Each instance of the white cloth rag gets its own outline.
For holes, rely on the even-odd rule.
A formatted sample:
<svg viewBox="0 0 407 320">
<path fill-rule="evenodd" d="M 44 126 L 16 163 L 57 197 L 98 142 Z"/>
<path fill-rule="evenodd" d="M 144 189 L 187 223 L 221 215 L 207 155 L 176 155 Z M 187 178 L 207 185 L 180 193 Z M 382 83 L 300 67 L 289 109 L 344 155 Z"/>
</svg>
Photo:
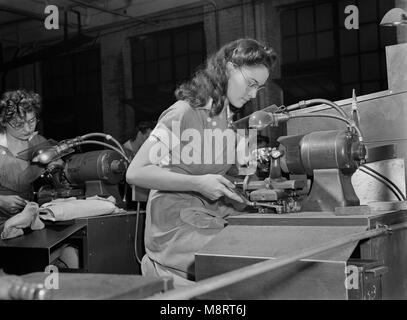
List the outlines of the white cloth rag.
<svg viewBox="0 0 407 320">
<path fill-rule="evenodd" d="M 103 215 L 124 212 L 124 210 L 119 208 L 115 205 L 116 201 L 114 197 L 103 198 L 98 196 L 95 196 L 84 199 L 76 199 L 75 197 L 55 199 L 42 205 L 39 210 L 40 218 L 44 220 L 59 221 L 64 221 L 79 218 Z"/>
</svg>

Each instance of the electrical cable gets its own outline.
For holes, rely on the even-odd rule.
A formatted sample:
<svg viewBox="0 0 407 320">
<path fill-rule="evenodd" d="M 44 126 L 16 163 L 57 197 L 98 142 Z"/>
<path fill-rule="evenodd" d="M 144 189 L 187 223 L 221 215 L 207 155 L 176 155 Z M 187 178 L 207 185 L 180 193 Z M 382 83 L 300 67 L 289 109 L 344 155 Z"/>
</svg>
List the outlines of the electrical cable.
<svg viewBox="0 0 407 320">
<path fill-rule="evenodd" d="M 104 133 L 100 133 L 96 132 L 95 133 L 91 133 L 81 136 L 81 139 L 85 140 L 91 137 L 101 137 L 109 141 L 110 140 L 114 142 L 122 152 L 123 153 L 125 154 L 125 151 L 123 147 L 113 136 Z"/>
<path fill-rule="evenodd" d="M 108 148 L 113 150 L 117 152 L 129 163 L 130 163 L 130 161 L 126 155 L 122 153 L 119 149 L 107 143 L 102 142 L 95 140 L 86 140 L 78 143 L 75 145 L 93 144 L 101 145 Z"/>
<path fill-rule="evenodd" d="M 348 119 L 349 118 L 348 116 L 343 109 L 342 109 L 335 103 L 331 101 L 324 99 L 312 99 L 305 102 L 310 105 L 322 104 L 326 104 L 330 106 L 339 112 L 343 117 Z"/>
<path fill-rule="evenodd" d="M 304 114 L 290 115 L 290 119 L 295 118 L 314 117 L 320 117 L 331 118 L 336 119 L 342 121 L 346 123 L 351 127 L 355 128 L 359 136 L 359 141 L 363 142 L 363 137 L 361 132 L 359 128 L 353 125 L 350 120 L 347 119 L 339 116 L 328 114 L 320 114 L 306 113 L 308 114 Z"/>
<path fill-rule="evenodd" d="M 396 184 L 391 180 L 385 176 L 373 169 L 365 164 L 364 164 L 360 166 L 364 168 L 365 168 L 370 171 L 377 175 L 386 181 L 390 184 L 398 191 L 400 195 L 403 199 L 404 200 L 406 200 L 406 197 Z"/>
<path fill-rule="evenodd" d="M 391 184 L 390 186 L 385 180 L 383 180 L 377 176 L 376 176 L 370 172 L 366 171 L 363 167 L 359 167 L 359 170 L 364 173 L 368 175 L 381 182 L 388 187 L 389 190 L 395 195 L 398 200 L 398 201 L 402 201 L 401 197 L 400 196 L 392 186 L 391 188 Z"/>
<path fill-rule="evenodd" d="M 324 99 L 311 99 L 313 100 L 301 101 L 292 105 L 290 105 L 281 110 L 276 112 L 277 113 L 288 111 L 286 112 L 293 111 L 303 109 L 304 109 L 313 105 L 321 104 L 325 104 L 330 106 L 336 110 L 341 116 L 347 119 L 349 119 L 348 115 L 335 103 L 331 101 Z"/>
</svg>

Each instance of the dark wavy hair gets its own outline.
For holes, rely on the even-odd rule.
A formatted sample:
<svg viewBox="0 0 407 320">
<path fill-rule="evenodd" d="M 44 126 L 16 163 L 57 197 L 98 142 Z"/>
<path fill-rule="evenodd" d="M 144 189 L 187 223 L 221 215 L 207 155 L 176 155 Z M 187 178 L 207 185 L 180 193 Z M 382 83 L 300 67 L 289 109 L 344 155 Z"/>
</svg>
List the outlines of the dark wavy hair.
<svg viewBox="0 0 407 320">
<path fill-rule="evenodd" d="M 217 115 L 222 111 L 226 97 L 228 78 L 226 71 L 226 63 L 230 62 L 238 66 L 248 66 L 263 65 L 270 70 L 272 69 L 277 59 L 277 55 L 273 49 L 262 44 L 256 40 L 252 39 L 238 39 L 225 45 L 218 51 L 207 59 L 206 64 L 200 69 L 195 74 L 191 80 L 180 85 L 175 91 L 175 95 L 178 100 L 186 100 L 193 108 L 205 106 L 211 96 L 213 100 L 211 115 Z"/>
<path fill-rule="evenodd" d="M 30 112 L 34 112 L 38 116 L 41 110 L 41 99 L 40 95 L 31 91 L 27 91 L 23 89 L 18 90 L 5 92 L 2 97 L 0 101 L 0 131 L 4 132 L 6 124 L 13 119 L 18 118 L 25 118 L 26 113 Z"/>
</svg>

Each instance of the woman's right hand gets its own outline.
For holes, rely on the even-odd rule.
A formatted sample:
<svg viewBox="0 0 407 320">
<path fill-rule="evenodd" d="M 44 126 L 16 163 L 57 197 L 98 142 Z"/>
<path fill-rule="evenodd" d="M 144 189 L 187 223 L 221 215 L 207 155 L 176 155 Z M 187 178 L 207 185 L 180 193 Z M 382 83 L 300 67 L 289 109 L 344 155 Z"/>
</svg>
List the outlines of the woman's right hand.
<svg viewBox="0 0 407 320">
<path fill-rule="evenodd" d="M 196 187 L 196 191 L 200 193 L 204 196 L 211 200 L 216 200 L 223 196 L 225 196 L 238 202 L 242 203 L 245 201 L 237 194 L 232 190 L 235 189 L 235 185 L 230 181 L 221 175 L 213 174 L 205 174 L 207 175 L 195 176 Z"/>
<path fill-rule="evenodd" d="M 1 195 L 0 198 L 0 205 L 3 209 L 12 214 L 15 214 L 21 211 L 25 206 L 27 202 L 27 201 L 19 196 L 15 195 Z"/>
</svg>

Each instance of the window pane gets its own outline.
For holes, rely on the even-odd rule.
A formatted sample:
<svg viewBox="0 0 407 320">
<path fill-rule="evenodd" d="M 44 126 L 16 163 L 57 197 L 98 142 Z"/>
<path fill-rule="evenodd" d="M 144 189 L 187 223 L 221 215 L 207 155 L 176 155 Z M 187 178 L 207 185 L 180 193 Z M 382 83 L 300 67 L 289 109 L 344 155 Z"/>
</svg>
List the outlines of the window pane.
<svg viewBox="0 0 407 320">
<path fill-rule="evenodd" d="M 351 54 L 356 53 L 359 51 L 358 46 L 358 30 L 352 30 L 342 29 L 344 30 L 340 30 L 340 50 L 341 54 Z"/>
<path fill-rule="evenodd" d="M 134 68 L 133 69 L 134 74 L 133 76 L 135 83 L 136 86 L 145 84 L 144 83 L 144 64 L 136 64 Z"/>
<path fill-rule="evenodd" d="M 84 76 L 80 77 L 77 77 L 76 82 L 78 92 L 82 93 L 87 91 L 87 88 L 86 77 L 82 77 Z"/>
<path fill-rule="evenodd" d="M 159 63 L 159 70 L 160 76 L 159 78 L 160 82 L 166 82 L 171 80 L 172 79 L 171 64 L 171 60 L 169 59 L 165 59 L 167 60 L 161 60 Z"/>
<path fill-rule="evenodd" d="M 76 56 L 75 63 L 75 68 L 76 74 L 81 74 L 86 73 L 87 69 L 87 60 L 85 59 L 80 59 L 77 57 Z M 60 75 L 62 71 L 63 72 L 62 68 L 58 68 L 60 69 L 58 73 L 56 74 Z"/>
<path fill-rule="evenodd" d="M 186 56 L 181 56 L 176 58 L 175 63 L 176 79 L 179 80 L 185 79 L 185 78 L 189 76 L 188 71 L 188 57 Z"/>
<path fill-rule="evenodd" d="M 327 31 L 329 32 L 324 32 L 317 34 L 317 54 L 318 58 L 323 58 L 330 57 L 334 56 L 334 35 L 333 31 Z"/>
<path fill-rule="evenodd" d="M 92 52 L 92 54 L 87 58 L 88 64 L 88 70 L 91 71 L 96 71 L 100 69 L 100 57 L 99 52 L 95 51 L 96 52 Z"/>
<path fill-rule="evenodd" d="M 288 36 L 295 35 L 296 33 L 296 14 L 295 10 L 288 10 L 283 12 L 282 11 L 281 18 L 282 36 Z"/>
<path fill-rule="evenodd" d="M 373 22 L 377 22 L 377 0 L 359 0 L 359 7 L 358 5 L 359 11 L 359 21 L 360 23 Z M 380 0 L 381 2 L 384 0 Z"/>
<path fill-rule="evenodd" d="M 297 10 L 298 18 L 298 30 L 300 34 L 306 33 L 315 31 L 314 30 L 314 16 L 313 7 L 309 7 L 305 8 L 302 8 Z"/>
<path fill-rule="evenodd" d="M 199 54 L 191 54 L 190 57 L 190 72 L 192 73 L 201 65 L 202 61 L 202 57 L 201 53 L 197 53 Z"/>
<path fill-rule="evenodd" d="M 96 78 L 97 77 L 88 72 L 87 79 L 88 91 L 91 92 L 95 93 L 98 92 L 99 86 L 98 82 L 94 81 L 91 80 Z"/>
<path fill-rule="evenodd" d="M 381 86 L 380 82 L 370 82 L 368 83 L 363 83 L 362 86 L 362 94 L 367 94 L 377 92 L 381 90 Z"/>
<path fill-rule="evenodd" d="M 380 65 L 379 54 L 377 53 L 371 53 L 369 54 L 365 54 L 361 55 L 361 62 L 362 80 L 375 80 L 380 78 Z"/>
<path fill-rule="evenodd" d="M 365 51 L 370 51 L 377 50 L 378 48 L 378 32 L 376 24 L 367 24 L 369 25 L 364 25 L 360 26 L 360 47 L 362 52 Z"/>
<path fill-rule="evenodd" d="M 352 56 L 350 57 L 345 57 L 341 59 L 341 67 L 342 79 L 343 83 L 347 83 L 360 81 L 359 80 L 359 65 L 358 56 Z"/>
<path fill-rule="evenodd" d="M 153 60 L 157 59 L 157 43 L 156 39 L 151 38 L 147 38 L 145 41 L 146 56 L 146 60 Z"/>
<path fill-rule="evenodd" d="M 316 53 L 315 38 L 313 34 L 309 35 L 299 37 L 299 59 L 303 61 L 304 60 L 306 60 L 315 59 L 316 55 Z"/>
<path fill-rule="evenodd" d="M 73 60 L 71 56 L 67 56 L 67 57 L 63 59 L 63 71 L 61 67 L 61 70 L 63 75 L 66 76 L 71 76 L 73 73 L 74 68 L 73 65 Z M 88 62 L 92 59 L 87 59 L 85 55 L 84 55 L 83 59 L 80 59 Z M 86 67 L 85 70 L 86 72 Z"/>
<path fill-rule="evenodd" d="M 175 54 L 183 54 L 187 53 L 187 33 L 185 32 L 182 32 L 175 34 L 174 39 Z"/>
<path fill-rule="evenodd" d="M 70 96 L 74 95 L 74 89 L 73 85 L 74 79 L 72 76 L 69 76 L 64 78 L 64 88 L 65 96 Z"/>
<path fill-rule="evenodd" d="M 202 34 L 201 30 L 191 30 L 189 33 L 189 51 L 196 52 L 201 52 L 202 50 Z"/>
<path fill-rule="evenodd" d="M 325 4 L 317 6 L 316 7 L 316 29 L 319 30 L 332 29 L 333 27 L 332 5 L 332 4 L 327 3 L 329 4 Z"/>
<path fill-rule="evenodd" d="M 165 58 L 170 56 L 171 54 L 171 44 L 169 35 L 165 35 L 158 38 L 158 48 L 159 58 Z"/>
<path fill-rule="evenodd" d="M 144 60 L 144 49 L 142 43 L 139 41 L 134 41 L 133 48 L 133 53 L 135 61 L 135 62 L 139 62 Z"/>
<path fill-rule="evenodd" d="M 158 66 L 157 62 L 149 62 L 151 63 L 146 63 L 146 83 L 149 84 L 153 84 L 157 82 L 158 80 Z"/>
<path fill-rule="evenodd" d="M 295 37 L 293 38 L 288 38 L 283 40 L 283 51 L 282 49 L 283 54 L 282 58 L 284 63 L 288 63 L 297 61 L 297 41 Z"/>
</svg>

